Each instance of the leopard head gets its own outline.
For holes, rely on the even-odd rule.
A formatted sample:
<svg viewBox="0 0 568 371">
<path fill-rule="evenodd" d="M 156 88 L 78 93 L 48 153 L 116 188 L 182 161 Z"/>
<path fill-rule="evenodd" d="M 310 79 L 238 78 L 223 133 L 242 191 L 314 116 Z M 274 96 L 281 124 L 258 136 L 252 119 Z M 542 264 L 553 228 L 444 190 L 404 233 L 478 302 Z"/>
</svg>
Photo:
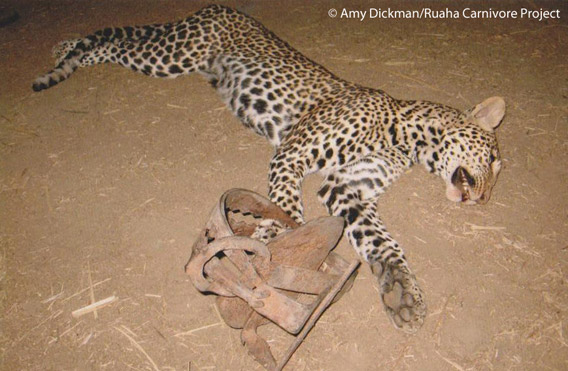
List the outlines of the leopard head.
<svg viewBox="0 0 568 371">
<path fill-rule="evenodd" d="M 499 97 L 492 97 L 477 105 L 463 114 L 459 124 L 447 126 L 441 144 L 443 151 L 441 155 L 441 165 L 438 169 L 439 174 L 444 180 L 446 184 L 446 197 L 450 200 L 456 202 L 463 202 L 467 204 L 484 204 L 489 200 L 491 192 L 501 168 L 501 159 L 495 134 L 495 130 L 500 123 L 505 114 L 505 101 Z"/>
</svg>

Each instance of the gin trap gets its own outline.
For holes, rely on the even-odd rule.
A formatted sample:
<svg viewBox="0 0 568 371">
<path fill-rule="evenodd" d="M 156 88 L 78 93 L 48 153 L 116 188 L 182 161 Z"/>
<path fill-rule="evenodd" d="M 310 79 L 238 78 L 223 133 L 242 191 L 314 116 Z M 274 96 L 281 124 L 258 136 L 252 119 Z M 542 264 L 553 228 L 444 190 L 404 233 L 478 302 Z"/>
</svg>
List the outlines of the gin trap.
<svg viewBox="0 0 568 371">
<path fill-rule="evenodd" d="M 339 240 L 343 230 L 343 219 L 336 217 L 319 218 L 300 226 L 284 212 L 265 198 L 253 192 L 240 189 L 232 189 L 223 194 L 193 247 L 192 254 L 185 268 L 198 291 L 217 294 L 216 304 L 223 319 L 230 327 L 241 330 L 241 339 L 251 356 L 268 370 L 282 370 L 288 361 L 328 306 L 350 289 L 357 273 L 358 260 L 349 263 L 332 251 Z M 276 360 L 267 342 L 257 332 L 258 327 L 271 322 L 296 337 L 280 360 Z"/>
</svg>

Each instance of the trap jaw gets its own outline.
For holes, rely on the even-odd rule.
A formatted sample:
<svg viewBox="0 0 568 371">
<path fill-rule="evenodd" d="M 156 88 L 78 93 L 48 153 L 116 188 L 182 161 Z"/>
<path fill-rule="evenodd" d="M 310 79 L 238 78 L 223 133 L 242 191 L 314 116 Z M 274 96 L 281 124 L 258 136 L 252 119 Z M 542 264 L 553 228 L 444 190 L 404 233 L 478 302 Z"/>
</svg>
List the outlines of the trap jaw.
<svg viewBox="0 0 568 371">
<path fill-rule="evenodd" d="M 350 264 L 332 251 L 340 238 L 343 230 L 343 219 L 335 217 L 320 218 L 300 226 L 284 212 L 265 198 L 253 192 L 240 189 L 233 189 L 224 193 L 213 210 L 209 220 L 194 245 L 190 260 L 186 266 L 186 273 L 190 276 L 195 287 L 202 292 L 211 292 L 217 294 L 216 304 L 223 319 L 230 327 L 242 329 L 241 338 L 251 356 L 269 370 L 281 370 L 324 311 L 339 293 L 339 297 L 351 288 L 359 263 L 358 259 Z M 272 322 L 297 337 L 277 364 L 267 342 L 257 334 L 257 327 Z M 287 230 L 265 243 L 250 237 L 259 226 L 259 221 L 268 219 L 275 221 Z"/>
</svg>

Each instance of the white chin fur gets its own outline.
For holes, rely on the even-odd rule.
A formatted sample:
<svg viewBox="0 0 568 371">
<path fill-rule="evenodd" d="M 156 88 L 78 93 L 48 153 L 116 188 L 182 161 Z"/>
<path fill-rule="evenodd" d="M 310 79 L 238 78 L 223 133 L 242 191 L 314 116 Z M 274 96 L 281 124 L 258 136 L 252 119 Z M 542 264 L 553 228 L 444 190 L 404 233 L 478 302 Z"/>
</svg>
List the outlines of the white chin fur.
<svg viewBox="0 0 568 371">
<path fill-rule="evenodd" d="M 455 202 L 461 202 L 462 200 L 462 194 L 460 190 L 451 184 L 448 184 L 446 190 L 446 196 L 448 200 Z"/>
</svg>

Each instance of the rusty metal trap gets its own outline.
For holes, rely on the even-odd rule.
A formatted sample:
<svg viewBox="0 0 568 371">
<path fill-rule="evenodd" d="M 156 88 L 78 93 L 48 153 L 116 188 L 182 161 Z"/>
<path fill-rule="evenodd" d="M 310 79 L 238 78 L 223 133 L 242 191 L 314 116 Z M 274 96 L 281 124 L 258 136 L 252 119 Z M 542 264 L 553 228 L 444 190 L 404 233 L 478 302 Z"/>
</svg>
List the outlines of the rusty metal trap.
<svg viewBox="0 0 568 371">
<path fill-rule="evenodd" d="M 193 247 L 192 254 L 185 268 L 194 285 L 199 291 L 217 294 L 216 304 L 224 321 L 232 328 L 241 329 L 241 339 L 252 357 L 269 370 L 282 370 L 326 308 L 350 289 L 357 273 L 358 260 L 349 263 L 332 251 L 340 238 L 343 230 L 343 219 L 336 217 L 319 218 L 300 226 L 284 212 L 265 198 L 253 192 L 240 189 L 232 189 L 223 194 Z M 257 334 L 257 327 L 273 322 L 296 338 L 277 363 L 267 342 Z"/>
</svg>

